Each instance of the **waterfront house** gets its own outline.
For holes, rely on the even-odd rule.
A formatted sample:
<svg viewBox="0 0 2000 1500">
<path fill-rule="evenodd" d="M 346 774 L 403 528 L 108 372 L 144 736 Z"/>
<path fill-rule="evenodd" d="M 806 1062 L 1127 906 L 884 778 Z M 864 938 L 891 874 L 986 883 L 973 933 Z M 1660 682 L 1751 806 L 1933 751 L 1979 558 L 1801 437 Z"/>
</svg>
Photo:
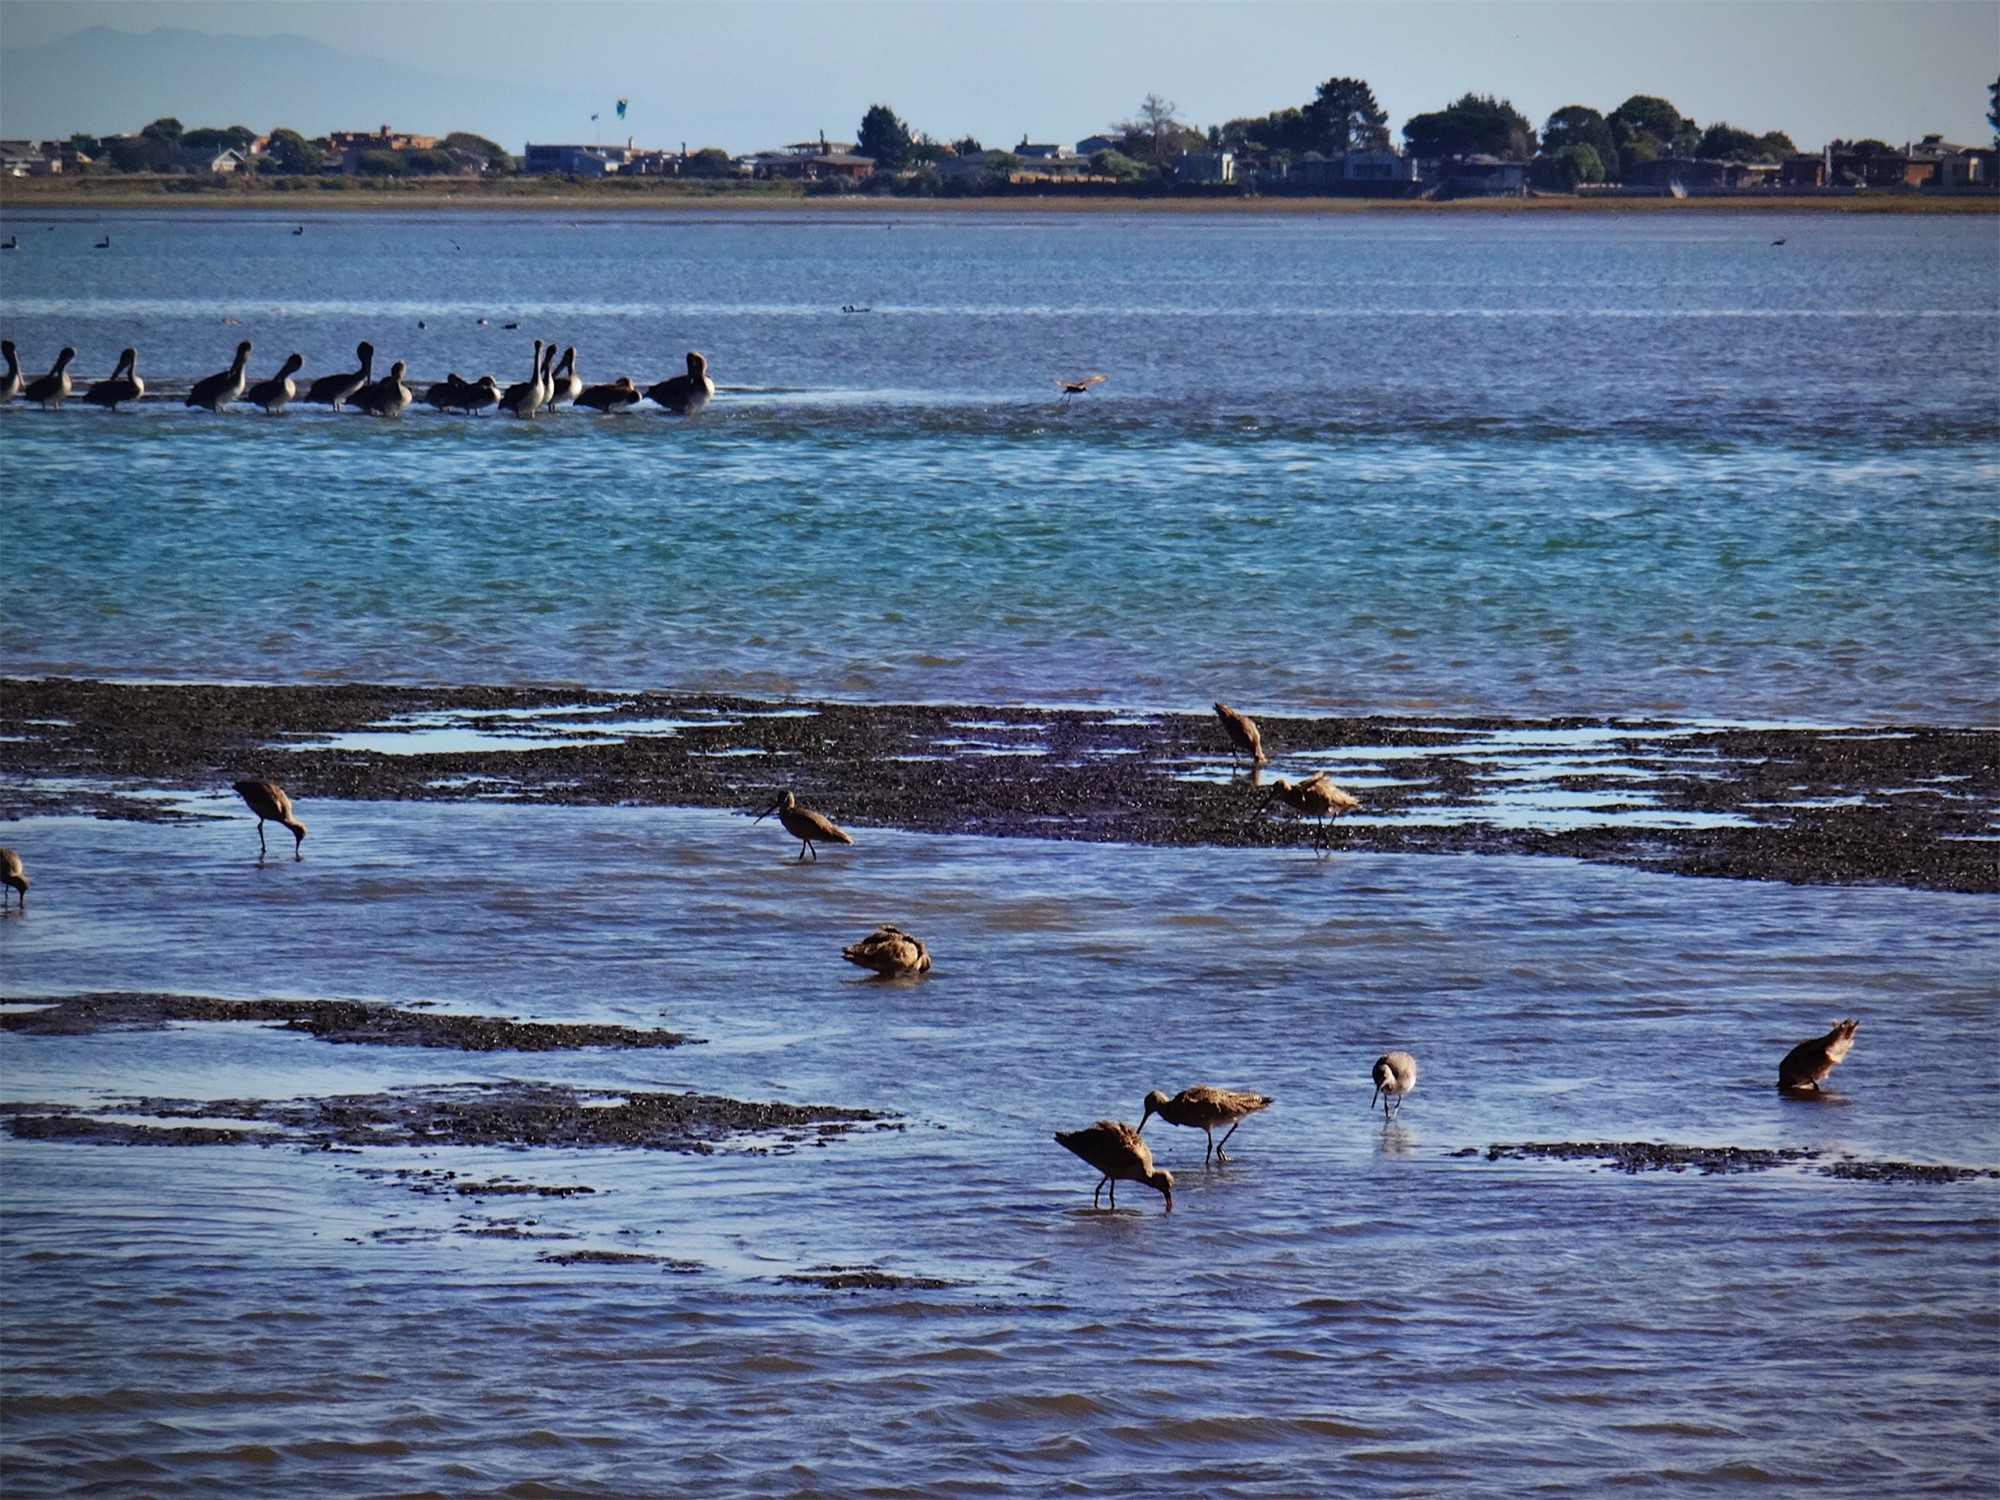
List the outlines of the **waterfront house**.
<svg viewBox="0 0 2000 1500">
<path fill-rule="evenodd" d="M 1078 152 L 1068 145 L 1053 143 L 1031 143 L 1024 134 L 1020 143 L 1012 148 L 1012 153 L 1025 162 L 1044 164 L 1060 161 L 1073 161 L 1077 158 Z"/>
<path fill-rule="evenodd" d="M 1123 139 L 1100 134 L 1087 137 L 1075 143 L 1075 153 L 1085 158 L 1103 151 L 1120 149 Z"/>
<path fill-rule="evenodd" d="M 1438 161 L 1435 172 L 1441 196 L 1453 197 L 1507 195 L 1522 195 L 1525 191 L 1525 164 L 1484 154 L 1474 154 Z"/>
<path fill-rule="evenodd" d="M 1176 159 L 1175 174 L 1176 180 L 1186 183 L 1217 184 L 1234 183 L 1236 175 L 1236 158 L 1232 152 L 1181 152 Z"/>
<path fill-rule="evenodd" d="M 528 174 L 560 173 L 587 178 L 599 178 L 624 172 L 644 154 L 629 141 L 623 146 L 598 143 L 586 144 L 526 143 L 522 170 Z"/>
</svg>

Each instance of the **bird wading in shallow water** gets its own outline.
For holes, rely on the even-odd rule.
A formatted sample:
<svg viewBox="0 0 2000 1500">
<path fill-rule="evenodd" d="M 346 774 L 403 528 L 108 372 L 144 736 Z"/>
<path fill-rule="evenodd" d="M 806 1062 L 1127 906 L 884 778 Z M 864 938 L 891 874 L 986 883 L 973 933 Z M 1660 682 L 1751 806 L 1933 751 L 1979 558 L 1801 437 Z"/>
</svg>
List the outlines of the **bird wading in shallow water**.
<svg viewBox="0 0 2000 1500">
<path fill-rule="evenodd" d="M 752 821 L 758 822 L 775 813 L 786 831 L 801 840 L 802 846 L 798 859 L 804 860 L 809 852 L 817 862 L 816 842 L 827 842 L 851 845 L 854 841 L 848 834 L 823 815 L 799 804 L 794 793 L 787 788 L 772 806 Z"/>
<path fill-rule="evenodd" d="M 1375 1093 L 1370 1102 L 1371 1112 L 1377 1099 L 1381 1101 L 1386 1120 L 1393 1113 L 1399 1115 L 1403 1098 L 1416 1087 L 1418 1073 L 1417 1062 L 1411 1053 L 1393 1050 L 1377 1059 L 1372 1071 Z"/>
<path fill-rule="evenodd" d="M 1204 1160 L 1205 1166 L 1212 1155 L 1217 1162 L 1227 1160 L 1224 1148 L 1240 1122 L 1249 1115 L 1266 1109 L 1274 1102 L 1272 1097 L 1203 1085 L 1186 1088 L 1170 1098 L 1160 1089 L 1149 1092 L 1144 1101 L 1140 1132 L 1155 1113 L 1174 1126 L 1203 1129 L 1209 1141 Z M 1230 1127 L 1219 1144 L 1213 1137 L 1213 1129 L 1226 1125 Z"/>
<path fill-rule="evenodd" d="M 265 820 L 278 822 L 293 833 L 295 840 L 295 859 L 302 859 L 302 843 L 307 831 L 307 826 L 293 815 L 293 804 L 285 792 L 274 783 L 266 780 L 246 780 L 234 782 L 234 789 L 258 818 L 257 829 L 260 841 L 260 856 L 267 852 L 264 831 Z"/>
<path fill-rule="evenodd" d="M 1850 1052 L 1859 1023 L 1857 1019 L 1845 1019 L 1836 1022 L 1827 1034 L 1801 1043 L 1789 1051 L 1781 1062 L 1778 1081 L 1781 1092 L 1821 1092 L 1822 1081 Z"/>
<path fill-rule="evenodd" d="M 0 893 L 0 908 L 4 907 L 6 892 L 15 892 L 19 893 L 21 909 L 25 910 L 25 895 L 32 881 L 24 873 L 24 865 L 20 855 L 11 848 L 0 847 L 0 885 L 7 889 Z"/>
<path fill-rule="evenodd" d="M 1282 777 L 1275 780 L 1265 804 L 1266 808 L 1280 800 L 1300 814 L 1319 819 L 1314 838 L 1315 848 L 1330 847 L 1330 818 L 1361 807 L 1359 800 L 1333 783 L 1328 772 L 1321 771 L 1295 784 Z"/>
<path fill-rule="evenodd" d="M 1103 1175 L 1093 1194 L 1093 1208 L 1106 1185 L 1110 1184 L 1111 1207 L 1115 1209 L 1116 1181 L 1123 1180 L 1140 1182 L 1159 1191 L 1165 1200 L 1165 1212 L 1172 1213 L 1174 1180 L 1172 1173 L 1154 1166 L 1151 1152 L 1137 1130 L 1123 1121 L 1102 1120 L 1087 1129 L 1056 1133 L 1053 1139 Z"/>
<path fill-rule="evenodd" d="M 923 941 L 891 925 L 884 924 L 866 938 L 842 949 L 842 956 L 850 963 L 873 970 L 882 977 L 903 977 L 929 972 L 931 960 Z"/>
</svg>

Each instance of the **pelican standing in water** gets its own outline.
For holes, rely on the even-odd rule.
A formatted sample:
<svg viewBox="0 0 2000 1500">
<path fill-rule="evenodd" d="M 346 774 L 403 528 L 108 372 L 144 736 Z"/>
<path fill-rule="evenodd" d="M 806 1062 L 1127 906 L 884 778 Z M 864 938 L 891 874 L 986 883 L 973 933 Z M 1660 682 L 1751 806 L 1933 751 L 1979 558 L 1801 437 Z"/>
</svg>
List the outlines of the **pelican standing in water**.
<svg viewBox="0 0 2000 1500">
<path fill-rule="evenodd" d="M 364 339 L 357 346 L 358 370 L 321 377 L 312 382 L 303 399 L 310 404 L 325 404 L 337 411 L 373 381 L 372 366 L 374 351 L 372 344 Z"/>
<path fill-rule="evenodd" d="M 260 856 L 267 851 L 264 833 L 264 822 L 276 821 L 292 832 L 295 838 L 295 858 L 302 859 L 302 843 L 307 831 L 306 824 L 293 815 L 293 804 L 285 792 L 274 783 L 267 780 L 246 780 L 233 783 L 234 789 L 258 819 L 257 829 L 260 840 Z"/>
<path fill-rule="evenodd" d="M 1412 1054 L 1404 1051 L 1392 1051 L 1377 1059 L 1372 1071 L 1375 1093 L 1370 1102 L 1371 1112 L 1377 1099 L 1381 1100 L 1386 1120 L 1391 1114 L 1391 1102 L 1395 1103 L 1393 1113 L 1399 1116 L 1402 1099 L 1416 1087 L 1418 1072 L 1417 1064 Z"/>
<path fill-rule="evenodd" d="M 1193 1086 L 1169 1098 L 1162 1090 L 1153 1090 L 1144 1098 L 1140 1133 L 1155 1113 L 1174 1126 L 1203 1129 L 1209 1141 L 1203 1161 L 1206 1166 L 1211 1154 L 1216 1162 L 1227 1161 L 1224 1147 L 1241 1121 L 1249 1115 L 1266 1109 L 1275 1101 L 1268 1096 L 1207 1086 Z M 1225 1125 L 1230 1127 L 1219 1144 L 1213 1137 L 1213 1129 Z"/>
<path fill-rule="evenodd" d="M 1055 1133 L 1054 1140 L 1103 1175 L 1093 1194 L 1093 1208 L 1107 1183 L 1111 1190 L 1111 1207 L 1115 1209 L 1115 1192 L 1117 1180 L 1137 1181 L 1158 1190 L 1165 1198 L 1165 1212 L 1172 1212 L 1174 1178 L 1170 1171 L 1155 1168 L 1150 1150 L 1137 1130 L 1123 1121 L 1102 1120 L 1087 1129 Z"/>
<path fill-rule="evenodd" d="M 398 417 L 411 404 L 412 394 L 404 379 L 407 368 L 405 361 L 397 360 L 392 365 L 388 376 L 372 384 L 353 398 L 355 407 L 371 415 L 390 418 Z"/>
<path fill-rule="evenodd" d="M 1803 1042 L 1789 1051 L 1780 1064 L 1779 1087 L 1784 1092 L 1820 1092 L 1822 1081 L 1849 1054 L 1859 1022 L 1855 1018 L 1836 1021 L 1827 1035 Z"/>
<path fill-rule="evenodd" d="M 866 938 L 842 949 L 842 956 L 849 962 L 874 971 L 884 978 L 910 976 L 929 972 L 931 960 L 924 942 L 891 925 L 884 924 Z"/>
<path fill-rule="evenodd" d="M 0 357 L 4 357 L 6 368 L 4 374 L 0 374 L 0 403 L 11 401 L 21 393 L 25 380 L 20 369 L 15 344 L 11 339 L 0 339 Z"/>
<path fill-rule="evenodd" d="M 0 883 L 10 891 L 19 893 L 21 909 L 25 910 L 25 895 L 32 881 L 25 875 L 23 862 L 19 854 L 13 849 L 0 847 Z M 0 908 L 4 908 L 5 893 L 0 891 Z"/>
<path fill-rule="evenodd" d="M 122 403 L 139 401 L 143 396 L 146 386 L 136 372 L 137 348 L 129 347 L 122 351 L 118 362 L 108 379 L 93 383 L 82 395 L 81 400 L 113 410 Z"/>
<path fill-rule="evenodd" d="M 67 368 L 77 353 L 74 348 L 65 346 L 60 352 L 50 372 L 27 383 L 22 392 L 24 399 L 38 403 L 46 410 L 52 407 L 59 409 L 62 403 L 71 393 L 73 384 Z"/>
<path fill-rule="evenodd" d="M 501 395 L 499 401 L 500 408 L 520 418 L 531 418 L 543 402 L 542 371 L 542 358 L 543 342 L 536 338 L 529 381 L 509 385 Z"/>
<path fill-rule="evenodd" d="M 697 415 L 714 395 L 715 386 L 708 374 L 706 356 L 691 350 L 687 356 L 687 373 L 658 382 L 645 392 L 646 397 L 669 411 L 686 416 Z"/>
<path fill-rule="evenodd" d="M 582 380 L 575 372 L 577 349 L 570 345 L 563 352 L 560 363 L 556 366 L 551 378 L 551 392 L 546 401 L 551 410 L 576 403 L 584 388 Z"/>
<path fill-rule="evenodd" d="M 1220 702 L 1214 702 L 1213 708 L 1232 746 L 1232 762 L 1237 753 L 1248 754 L 1254 767 L 1268 763 L 1261 745 L 1261 737 L 1256 723 L 1249 717 Z"/>
<path fill-rule="evenodd" d="M 249 403 L 262 407 L 268 414 L 280 414 L 286 404 L 295 398 L 297 390 L 295 374 L 303 366 L 304 358 L 299 352 L 292 352 L 274 377 L 254 384 L 247 389 L 244 399 Z"/>
<path fill-rule="evenodd" d="M 186 399 L 185 406 L 205 408 L 218 414 L 224 406 L 241 399 L 246 387 L 246 367 L 252 347 L 251 341 L 244 340 L 239 343 L 230 369 L 197 381 Z"/>
<path fill-rule="evenodd" d="M 608 414 L 628 413 L 644 398 L 629 376 L 620 376 L 614 382 L 587 387 L 576 398 L 577 405 Z"/>
<path fill-rule="evenodd" d="M 775 812 L 786 831 L 801 840 L 802 846 L 798 859 L 804 860 L 810 851 L 813 862 L 817 861 L 816 841 L 850 845 L 854 842 L 851 836 L 823 815 L 799 804 L 794 793 L 788 789 L 783 791 L 772 807 L 759 814 L 754 823 Z"/>
<path fill-rule="evenodd" d="M 1359 800 L 1333 783 L 1328 772 L 1321 771 L 1295 784 L 1282 777 L 1275 780 L 1265 806 L 1279 799 L 1301 814 L 1319 819 L 1314 838 L 1315 848 L 1328 847 L 1330 839 L 1330 818 L 1360 807 Z"/>
</svg>

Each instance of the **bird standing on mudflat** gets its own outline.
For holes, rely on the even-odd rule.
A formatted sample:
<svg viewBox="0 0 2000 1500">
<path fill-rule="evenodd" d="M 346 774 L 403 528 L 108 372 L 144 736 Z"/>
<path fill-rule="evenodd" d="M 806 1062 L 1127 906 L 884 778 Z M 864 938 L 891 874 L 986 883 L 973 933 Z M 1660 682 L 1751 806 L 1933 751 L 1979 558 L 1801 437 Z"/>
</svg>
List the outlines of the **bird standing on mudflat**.
<svg viewBox="0 0 2000 1500">
<path fill-rule="evenodd" d="M 251 384 L 245 392 L 244 401 L 261 407 L 270 415 L 280 414 L 286 404 L 295 398 L 297 390 L 295 375 L 305 362 L 302 354 L 293 351 L 274 377 Z"/>
<path fill-rule="evenodd" d="M 54 365 L 47 374 L 28 382 L 22 390 L 23 399 L 40 404 L 45 410 L 52 406 L 58 409 L 71 393 L 74 384 L 67 368 L 77 353 L 74 348 L 65 346 L 60 352 Z"/>
<path fill-rule="evenodd" d="M 1791 1049 L 1780 1063 L 1779 1086 L 1782 1091 L 1820 1092 L 1822 1081 L 1850 1052 L 1858 1025 L 1858 1019 L 1845 1019 L 1836 1022 L 1826 1035 L 1806 1041 Z"/>
<path fill-rule="evenodd" d="M 1172 1213 L 1174 1178 L 1170 1171 L 1155 1168 L 1150 1150 L 1137 1130 L 1123 1121 L 1102 1120 L 1087 1129 L 1055 1133 L 1054 1140 L 1103 1175 L 1093 1194 L 1093 1208 L 1108 1182 L 1111 1189 L 1111 1207 L 1115 1209 L 1115 1192 L 1117 1180 L 1138 1181 L 1161 1192 L 1165 1200 L 1165 1212 Z"/>
<path fill-rule="evenodd" d="M 1203 1161 L 1206 1166 L 1212 1154 L 1217 1163 L 1227 1160 L 1224 1148 L 1237 1127 L 1248 1115 L 1267 1109 L 1274 1101 L 1268 1096 L 1203 1085 L 1187 1088 L 1170 1098 L 1162 1090 L 1152 1090 L 1144 1099 L 1140 1132 L 1155 1113 L 1174 1126 L 1203 1129 L 1209 1141 Z M 1213 1129 L 1225 1125 L 1230 1127 L 1219 1144 L 1213 1137 Z"/>
<path fill-rule="evenodd" d="M 1275 781 L 1265 805 L 1280 800 L 1301 814 L 1319 819 L 1314 838 L 1315 847 L 1324 847 L 1330 838 L 1330 818 L 1359 807 L 1359 800 L 1333 783 L 1328 772 L 1321 771 L 1295 784 L 1282 777 Z"/>
<path fill-rule="evenodd" d="M 244 340 L 239 343 L 231 368 L 196 382 L 185 401 L 186 406 L 204 408 L 218 414 L 225 406 L 241 398 L 246 387 L 246 367 L 252 347 L 251 341 Z"/>
<path fill-rule="evenodd" d="M 1254 766 L 1268 763 L 1261 745 L 1261 737 L 1257 726 L 1251 718 L 1220 702 L 1214 702 L 1213 707 L 1232 746 L 1232 762 L 1237 753 L 1248 754 Z"/>
<path fill-rule="evenodd" d="M 1418 1073 L 1417 1063 L 1412 1054 L 1404 1051 L 1393 1051 L 1378 1058 L 1371 1071 L 1376 1093 L 1371 1099 L 1371 1112 L 1378 1097 L 1381 1101 L 1386 1118 L 1390 1117 L 1392 1100 L 1395 1114 L 1399 1115 L 1402 1099 L 1416 1087 Z"/>
<path fill-rule="evenodd" d="M 848 834 L 823 815 L 799 804 L 794 793 L 787 788 L 772 806 L 752 821 L 758 822 L 775 812 L 785 830 L 802 841 L 802 848 L 798 857 L 802 861 L 810 851 L 813 861 L 817 862 L 816 840 L 851 845 L 854 841 Z"/>
<path fill-rule="evenodd" d="M 292 832 L 295 838 L 295 858 L 302 859 L 302 843 L 307 831 L 306 824 L 293 815 L 293 804 L 285 792 L 274 783 L 266 780 L 245 780 L 233 783 L 234 789 L 258 818 L 257 830 L 260 838 L 260 855 L 267 852 L 264 833 L 264 824 L 266 820 L 278 822 Z"/>
<path fill-rule="evenodd" d="M 691 350 L 686 358 L 687 374 L 669 378 L 653 385 L 645 393 L 646 397 L 668 410 L 680 415 L 690 416 L 698 414 L 714 395 L 715 385 L 707 373 L 707 360 L 703 354 Z"/>
<path fill-rule="evenodd" d="M 842 955 L 848 962 L 873 970 L 882 977 L 903 977 L 929 972 L 931 960 L 923 941 L 885 923 L 866 938 L 843 948 Z"/>
<path fill-rule="evenodd" d="M 303 399 L 310 404 L 326 404 L 336 411 L 373 381 L 372 366 L 374 351 L 372 343 L 364 340 L 357 344 L 358 370 L 321 377 L 312 382 Z"/>
<path fill-rule="evenodd" d="M 118 362 L 110 376 L 91 385 L 79 399 L 114 411 L 122 403 L 139 401 L 143 396 L 146 385 L 136 372 L 137 348 L 129 347 L 122 351 Z"/>
<path fill-rule="evenodd" d="M 21 908 L 25 910 L 25 896 L 31 881 L 25 874 L 23 862 L 19 854 L 13 849 L 0 847 L 0 884 L 12 891 L 19 893 Z M 0 908 L 4 908 L 6 894 L 0 891 Z"/>
</svg>

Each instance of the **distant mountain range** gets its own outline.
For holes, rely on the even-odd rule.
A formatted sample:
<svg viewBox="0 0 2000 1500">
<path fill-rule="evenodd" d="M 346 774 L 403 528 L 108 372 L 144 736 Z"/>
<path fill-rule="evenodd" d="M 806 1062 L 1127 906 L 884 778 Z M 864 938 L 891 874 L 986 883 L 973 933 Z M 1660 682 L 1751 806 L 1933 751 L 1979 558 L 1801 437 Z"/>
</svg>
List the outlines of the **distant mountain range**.
<svg viewBox="0 0 2000 1500">
<path fill-rule="evenodd" d="M 242 124 L 262 133 L 282 124 L 311 136 L 335 129 L 367 129 L 386 122 L 402 130 L 441 134 L 459 128 L 491 136 L 517 152 L 535 121 L 523 112 L 519 87 L 488 81 L 444 78 L 389 61 L 352 56 L 295 34 L 256 39 L 166 27 L 139 34 L 96 26 L 31 49 L 0 46 L 0 137 L 61 138 L 78 131 L 99 135 L 133 131 L 163 114 L 176 116 L 188 127 Z"/>
</svg>

